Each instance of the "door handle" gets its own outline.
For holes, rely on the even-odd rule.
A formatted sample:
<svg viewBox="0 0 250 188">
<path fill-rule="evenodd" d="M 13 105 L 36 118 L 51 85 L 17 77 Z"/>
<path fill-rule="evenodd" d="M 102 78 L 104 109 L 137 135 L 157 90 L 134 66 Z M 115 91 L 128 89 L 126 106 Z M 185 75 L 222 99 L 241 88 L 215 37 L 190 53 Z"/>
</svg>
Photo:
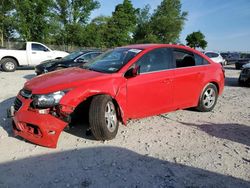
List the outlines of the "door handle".
<svg viewBox="0 0 250 188">
<path fill-rule="evenodd" d="M 32 52 L 32 54 L 36 54 L 36 52 Z"/>
</svg>

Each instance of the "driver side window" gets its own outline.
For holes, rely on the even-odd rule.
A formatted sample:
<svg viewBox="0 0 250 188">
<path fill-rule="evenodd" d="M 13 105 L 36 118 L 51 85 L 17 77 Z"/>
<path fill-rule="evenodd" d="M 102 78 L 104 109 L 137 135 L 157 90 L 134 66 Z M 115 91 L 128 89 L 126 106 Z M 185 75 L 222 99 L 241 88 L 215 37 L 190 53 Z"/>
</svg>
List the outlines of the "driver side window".
<svg viewBox="0 0 250 188">
<path fill-rule="evenodd" d="M 43 46 L 42 45 L 33 43 L 32 46 L 32 51 L 46 51 L 44 52 L 49 51 L 48 49 Z"/>
<path fill-rule="evenodd" d="M 139 68 L 139 73 L 143 73 L 159 71 L 169 69 L 170 63 L 171 53 L 169 49 L 165 48 L 159 48 L 161 49 L 156 49 L 145 54 L 136 64 Z"/>
</svg>

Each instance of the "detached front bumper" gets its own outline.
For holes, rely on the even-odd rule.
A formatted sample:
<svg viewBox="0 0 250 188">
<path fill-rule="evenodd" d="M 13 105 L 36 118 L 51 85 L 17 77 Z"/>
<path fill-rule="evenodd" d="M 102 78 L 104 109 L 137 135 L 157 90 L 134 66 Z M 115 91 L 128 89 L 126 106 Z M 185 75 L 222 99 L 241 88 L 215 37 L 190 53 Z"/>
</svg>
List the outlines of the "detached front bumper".
<svg viewBox="0 0 250 188">
<path fill-rule="evenodd" d="M 18 95 L 15 101 L 14 109 L 14 113 L 13 110 L 13 106 L 11 111 L 9 112 L 11 113 L 12 112 L 14 116 L 12 118 L 12 123 L 14 134 L 20 136 L 29 141 L 36 144 L 43 146 L 52 148 L 56 148 L 59 136 L 65 127 L 69 123 L 67 123 L 60 119 L 50 114 L 41 114 L 37 111 L 32 111 L 30 108 L 30 103 L 33 101 L 30 99 L 26 99 L 24 98 L 20 95 Z"/>
</svg>

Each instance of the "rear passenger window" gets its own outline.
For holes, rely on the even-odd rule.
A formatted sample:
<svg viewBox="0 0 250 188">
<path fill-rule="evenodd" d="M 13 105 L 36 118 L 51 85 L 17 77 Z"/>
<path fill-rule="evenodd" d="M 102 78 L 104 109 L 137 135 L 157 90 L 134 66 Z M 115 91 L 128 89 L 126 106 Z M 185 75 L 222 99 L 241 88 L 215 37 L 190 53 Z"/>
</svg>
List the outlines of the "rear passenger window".
<svg viewBox="0 0 250 188">
<path fill-rule="evenodd" d="M 195 63 L 195 58 L 193 53 L 182 50 L 174 50 L 174 57 L 176 65 L 176 68 L 189 67 L 197 65 Z"/>
<path fill-rule="evenodd" d="M 204 65 L 209 64 L 207 60 L 206 60 L 202 57 L 198 55 L 195 54 L 195 61 L 196 65 Z"/>
<path fill-rule="evenodd" d="M 136 64 L 136 65 L 140 67 L 139 71 L 140 73 L 144 73 L 158 71 L 165 70 L 170 68 L 171 60 L 171 53 L 170 49 L 164 48 L 159 48 L 161 49 L 156 49 L 145 54 Z"/>
</svg>

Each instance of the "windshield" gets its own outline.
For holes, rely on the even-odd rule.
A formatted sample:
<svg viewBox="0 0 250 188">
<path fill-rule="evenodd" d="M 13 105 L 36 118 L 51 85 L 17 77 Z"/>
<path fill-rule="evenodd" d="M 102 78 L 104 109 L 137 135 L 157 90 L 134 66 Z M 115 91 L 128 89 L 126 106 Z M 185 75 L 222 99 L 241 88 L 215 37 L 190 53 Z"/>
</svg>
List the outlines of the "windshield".
<svg viewBox="0 0 250 188">
<path fill-rule="evenodd" d="M 113 73 L 118 71 L 132 59 L 143 50 L 139 49 L 135 49 L 121 48 L 116 48 L 118 49 L 111 50 L 101 55 L 96 58 L 91 62 L 87 63 L 82 66 L 82 68 L 87 69 L 93 70 L 98 72 Z"/>
<path fill-rule="evenodd" d="M 61 59 L 66 60 L 73 60 L 82 54 L 84 53 L 80 51 L 75 51 L 77 52 L 73 52 Z"/>
</svg>

